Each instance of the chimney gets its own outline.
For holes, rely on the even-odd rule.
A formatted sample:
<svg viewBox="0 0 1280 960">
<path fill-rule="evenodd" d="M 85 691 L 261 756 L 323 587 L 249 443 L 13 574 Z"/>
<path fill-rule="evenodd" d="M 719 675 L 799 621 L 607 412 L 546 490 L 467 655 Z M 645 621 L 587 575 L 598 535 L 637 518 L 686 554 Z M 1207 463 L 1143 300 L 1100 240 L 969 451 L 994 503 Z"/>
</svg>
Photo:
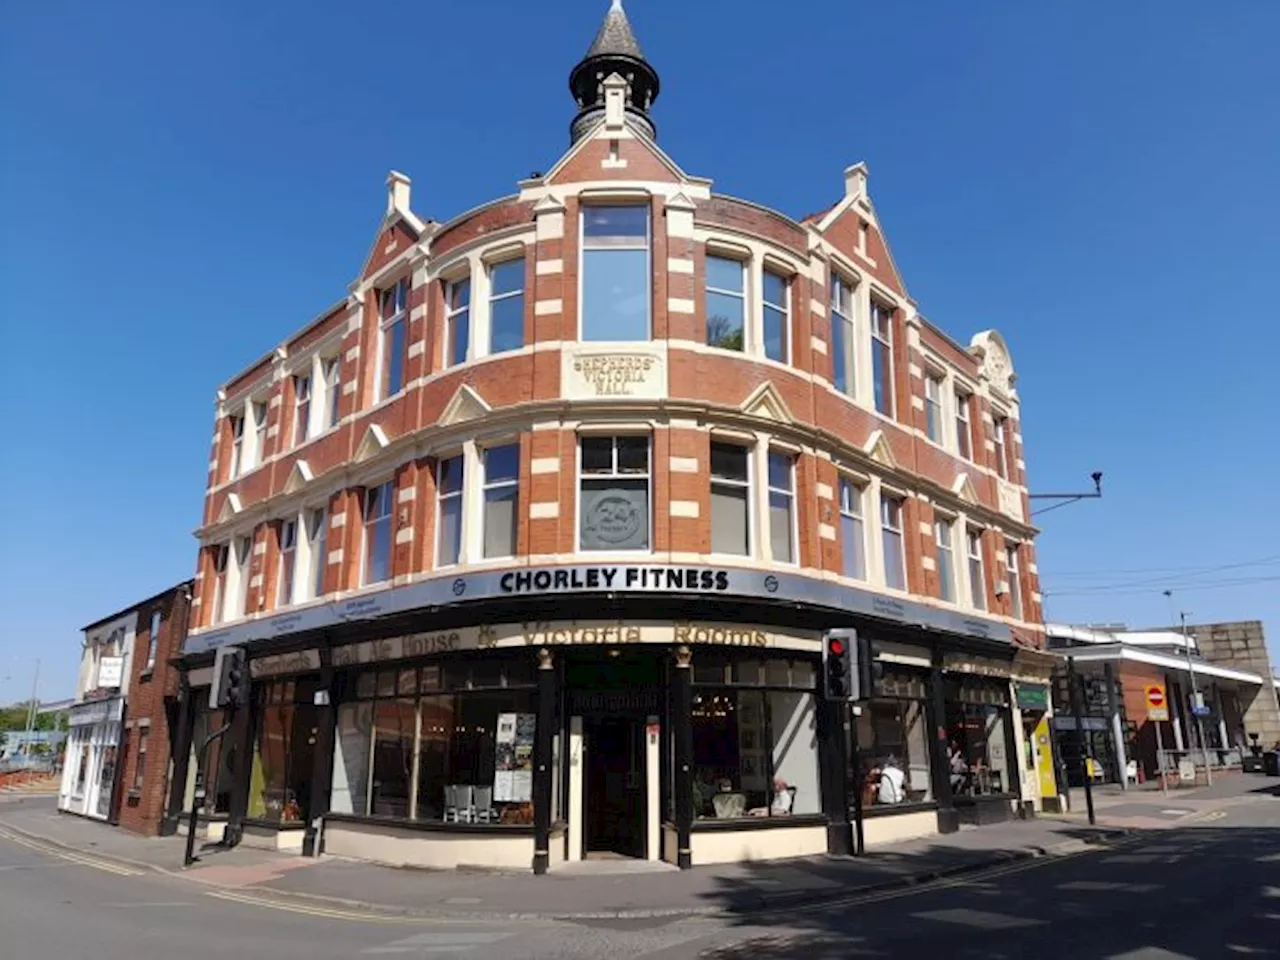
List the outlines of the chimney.
<svg viewBox="0 0 1280 960">
<path fill-rule="evenodd" d="M 865 197 L 867 193 L 867 187 L 869 172 L 865 162 L 859 162 L 845 169 L 845 197 Z"/>
<path fill-rule="evenodd" d="M 411 181 L 409 177 L 397 171 L 391 170 L 386 181 L 388 190 L 387 201 L 387 216 L 397 212 L 404 213 L 410 213 L 410 195 Z"/>
</svg>

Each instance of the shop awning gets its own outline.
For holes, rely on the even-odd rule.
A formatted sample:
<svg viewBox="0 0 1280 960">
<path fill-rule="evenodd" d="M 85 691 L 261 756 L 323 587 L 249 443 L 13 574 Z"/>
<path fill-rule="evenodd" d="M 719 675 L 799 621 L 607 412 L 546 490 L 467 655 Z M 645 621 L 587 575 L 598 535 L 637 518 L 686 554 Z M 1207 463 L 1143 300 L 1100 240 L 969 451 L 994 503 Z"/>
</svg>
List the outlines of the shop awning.
<svg viewBox="0 0 1280 960">
<path fill-rule="evenodd" d="M 1188 673 L 1188 661 L 1183 657 L 1177 656 L 1115 643 L 1115 644 L 1076 647 L 1056 652 L 1065 657 L 1069 656 L 1079 664 L 1115 662 L 1125 661 L 1157 666 L 1174 673 Z M 1193 660 L 1191 666 L 1196 676 L 1200 676 L 1261 686 L 1265 679 L 1260 675 Z"/>
</svg>

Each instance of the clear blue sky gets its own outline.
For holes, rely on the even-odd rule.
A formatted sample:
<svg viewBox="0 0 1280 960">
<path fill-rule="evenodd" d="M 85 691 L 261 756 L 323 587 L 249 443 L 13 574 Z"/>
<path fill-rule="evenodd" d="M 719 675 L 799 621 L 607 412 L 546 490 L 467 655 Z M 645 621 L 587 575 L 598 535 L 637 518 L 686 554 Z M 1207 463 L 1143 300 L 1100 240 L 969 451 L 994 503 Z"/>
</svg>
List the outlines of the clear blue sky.
<svg viewBox="0 0 1280 960">
<path fill-rule="evenodd" d="M 1274 390 L 1279 339 L 1273 295 L 1280 255 L 1279 3 L 858 3 L 818 0 L 785 8 L 806 18 L 786 24 L 776 3 L 630 0 L 627 11 L 663 83 L 655 113 L 662 145 L 691 173 L 714 177 L 717 189 L 803 215 L 837 199 L 845 165 L 865 159 L 881 218 L 920 310 L 959 339 L 992 325 L 1007 335 L 1020 377 L 1028 465 L 1034 489 L 1074 490 L 1104 469 L 1106 498 L 1044 515 L 1039 561 L 1052 619 L 1167 622 L 1166 578 L 1196 620 L 1262 618 L 1280 649 L 1280 529 L 1271 495 L 1280 461 Z M 71 693 L 81 626 L 192 575 L 216 386 L 340 297 L 360 265 L 382 211 L 388 168 L 412 175 L 416 211 L 441 220 L 513 189 L 516 179 L 549 167 L 567 146 L 568 71 L 589 45 L 608 0 L 467 3 L 227 2 L 198 5 L 142 0 L 125 3 L 8 4 L 0 28 L 0 243 L 0 307 L 8 363 L 0 404 L 11 435 L 0 485 L 6 543 L 1 580 L 0 703 L 25 695 L 36 656 L 44 659 L 46 697 Z"/>
</svg>

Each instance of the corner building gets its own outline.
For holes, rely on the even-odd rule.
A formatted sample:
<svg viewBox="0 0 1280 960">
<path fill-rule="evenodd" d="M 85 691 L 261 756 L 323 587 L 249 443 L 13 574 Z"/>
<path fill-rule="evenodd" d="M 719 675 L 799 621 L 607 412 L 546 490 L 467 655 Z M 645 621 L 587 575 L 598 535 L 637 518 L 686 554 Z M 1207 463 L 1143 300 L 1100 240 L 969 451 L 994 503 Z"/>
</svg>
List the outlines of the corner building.
<svg viewBox="0 0 1280 960">
<path fill-rule="evenodd" d="M 895 267 L 860 164 L 846 170 L 843 194 L 824 212 L 802 220 L 714 192 L 711 180 L 686 174 L 658 145 L 650 109 L 660 85 L 617 2 L 569 82 L 578 106 L 567 154 L 514 193 L 441 223 L 413 211 L 408 177 L 390 174 L 385 218 L 348 296 L 219 390 L 190 637 L 183 657 L 192 689 L 208 684 L 215 647 L 246 644 L 256 693 L 218 752 L 246 759 L 207 764 L 207 820 L 242 820 L 247 841 L 400 863 L 545 869 L 598 853 L 692 864 L 848 850 L 851 812 L 861 806 L 870 845 L 1025 813 L 1055 793 L 1047 723 L 1049 680 L 1011 357 L 994 330 L 961 346 L 921 317 Z M 839 625 L 871 635 L 881 665 L 876 698 L 856 711 L 819 698 L 821 631 Z"/>
</svg>

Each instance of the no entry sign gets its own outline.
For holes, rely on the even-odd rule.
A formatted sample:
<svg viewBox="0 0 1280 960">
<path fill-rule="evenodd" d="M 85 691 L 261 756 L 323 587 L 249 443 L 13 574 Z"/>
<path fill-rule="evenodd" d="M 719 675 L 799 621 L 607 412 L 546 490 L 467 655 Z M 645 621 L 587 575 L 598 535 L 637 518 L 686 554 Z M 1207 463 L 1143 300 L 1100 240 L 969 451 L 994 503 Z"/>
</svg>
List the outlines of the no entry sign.
<svg viewBox="0 0 1280 960">
<path fill-rule="evenodd" d="M 1152 721 L 1168 721 L 1169 717 L 1167 698 L 1164 686 L 1159 684 L 1150 684 L 1145 687 L 1145 696 L 1147 707 L 1147 720 Z"/>
</svg>

